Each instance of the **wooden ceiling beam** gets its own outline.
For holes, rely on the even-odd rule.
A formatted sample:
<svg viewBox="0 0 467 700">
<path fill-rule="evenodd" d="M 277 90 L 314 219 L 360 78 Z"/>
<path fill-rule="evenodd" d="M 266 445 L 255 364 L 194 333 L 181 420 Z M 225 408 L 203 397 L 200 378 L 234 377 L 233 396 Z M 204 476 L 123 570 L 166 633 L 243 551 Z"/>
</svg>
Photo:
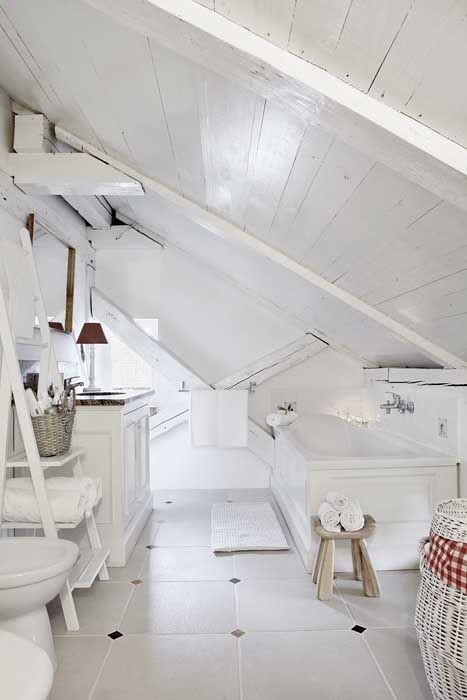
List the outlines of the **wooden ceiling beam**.
<svg viewBox="0 0 467 700">
<path fill-rule="evenodd" d="M 206 68 L 269 99 L 273 99 L 311 123 L 319 126 L 440 197 L 467 210 L 467 150 L 453 141 L 355 88 L 324 70 L 271 43 L 192 0 L 148 0 L 144 2 L 123 0 L 85 0 L 89 4 L 116 20 Z"/>
</svg>

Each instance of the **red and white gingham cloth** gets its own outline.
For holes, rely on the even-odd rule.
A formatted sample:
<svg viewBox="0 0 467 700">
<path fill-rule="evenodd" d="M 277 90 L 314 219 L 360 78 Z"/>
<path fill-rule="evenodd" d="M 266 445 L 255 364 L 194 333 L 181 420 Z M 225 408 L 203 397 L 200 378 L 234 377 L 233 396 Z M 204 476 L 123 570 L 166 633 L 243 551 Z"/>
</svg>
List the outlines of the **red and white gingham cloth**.
<svg viewBox="0 0 467 700">
<path fill-rule="evenodd" d="M 454 587 L 461 592 L 467 593 L 467 543 L 459 542 L 443 538 L 431 532 L 430 535 L 430 546 L 426 561 L 427 567 L 443 582 Z"/>
</svg>

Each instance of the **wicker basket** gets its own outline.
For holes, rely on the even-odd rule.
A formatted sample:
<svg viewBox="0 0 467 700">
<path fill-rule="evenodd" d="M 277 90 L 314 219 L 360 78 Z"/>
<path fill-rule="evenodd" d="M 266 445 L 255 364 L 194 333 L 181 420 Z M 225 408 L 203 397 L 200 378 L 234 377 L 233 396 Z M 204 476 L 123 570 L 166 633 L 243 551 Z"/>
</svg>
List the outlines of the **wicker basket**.
<svg viewBox="0 0 467 700">
<path fill-rule="evenodd" d="M 41 457 L 51 457 L 60 455 L 70 450 L 73 426 L 75 415 L 75 395 L 73 391 L 71 407 L 65 398 L 65 400 L 59 412 L 31 418 L 35 435 L 38 450 Z"/>
<path fill-rule="evenodd" d="M 426 674 L 435 700 L 465 700 L 467 696 L 467 594 L 441 581 L 426 565 L 425 539 L 420 546 L 422 576 L 417 598 L 415 625 Z M 467 543 L 467 500 L 456 499 L 439 504 L 431 526 L 434 533 L 446 538 Z"/>
</svg>

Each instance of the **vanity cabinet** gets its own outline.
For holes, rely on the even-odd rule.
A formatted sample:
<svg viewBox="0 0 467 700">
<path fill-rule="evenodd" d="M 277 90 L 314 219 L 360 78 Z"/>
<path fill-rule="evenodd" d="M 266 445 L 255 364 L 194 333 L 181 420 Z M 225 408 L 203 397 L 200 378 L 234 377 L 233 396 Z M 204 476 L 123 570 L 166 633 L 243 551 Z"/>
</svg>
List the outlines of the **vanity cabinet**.
<svg viewBox="0 0 467 700">
<path fill-rule="evenodd" d="M 150 488 L 149 457 L 149 396 L 135 396 L 127 398 L 90 400 L 82 399 L 77 406 L 72 445 L 84 448 L 85 452 L 82 461 L 85 475 L 98 476 L 102 479 L 103 498 L 96 510 L 96 519 L 103 546 L 110 547 L 109 566 L 124 566 L 152 510 L 152 496 Z"/>
</svg>

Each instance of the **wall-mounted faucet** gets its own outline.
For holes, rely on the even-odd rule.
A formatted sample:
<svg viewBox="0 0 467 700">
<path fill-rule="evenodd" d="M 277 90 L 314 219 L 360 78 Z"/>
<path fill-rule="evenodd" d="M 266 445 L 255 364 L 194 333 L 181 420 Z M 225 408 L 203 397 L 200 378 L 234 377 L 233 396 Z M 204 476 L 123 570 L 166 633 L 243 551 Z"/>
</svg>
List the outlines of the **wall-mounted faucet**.
<svg viewBox="0 0 467 700">
<path fill-rule="evenodd" d="M 412 401 L 405 401 L 403 398 L 402 400 L 400 395 L 393 392 L 385 392 L 393 396 L 392 402 L 388 400 L 384 403 L 380 405 L 380 409 L 385 409 L 388 416 L 392 410 L 396 410 L 403 415 L 406 412 L 413 414 L 415 409 L 414 402 Z"/>
</svg>

